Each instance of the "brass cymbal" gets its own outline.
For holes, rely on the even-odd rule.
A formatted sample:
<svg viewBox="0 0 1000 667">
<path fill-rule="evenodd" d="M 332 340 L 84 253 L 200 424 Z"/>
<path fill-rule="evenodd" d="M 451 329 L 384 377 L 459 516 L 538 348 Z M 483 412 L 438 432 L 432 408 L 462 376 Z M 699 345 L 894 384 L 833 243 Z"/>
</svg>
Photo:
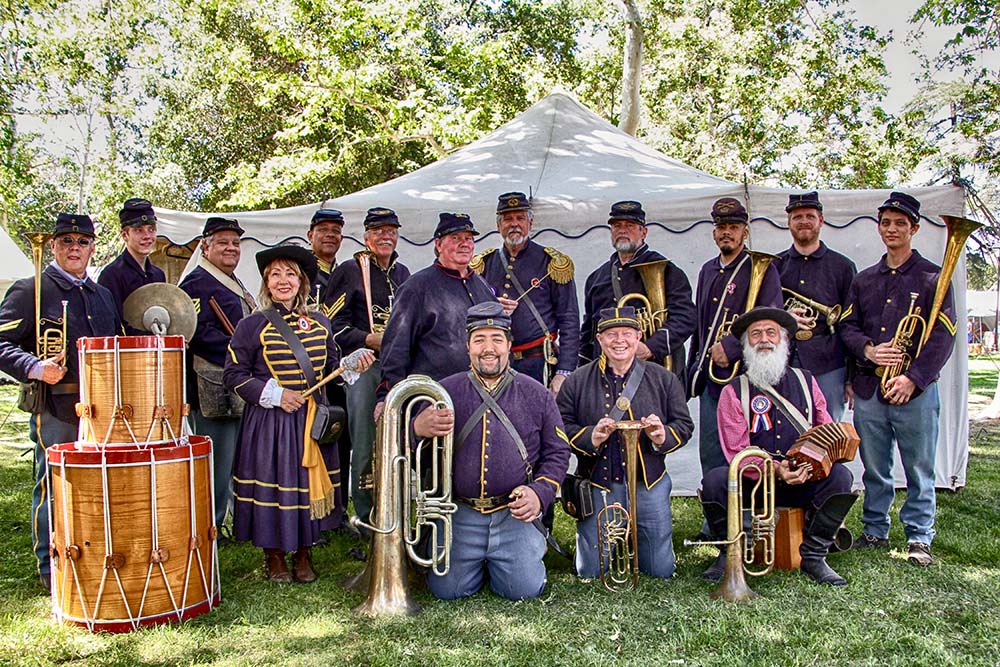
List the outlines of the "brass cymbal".
<svg viewBox="0 0 1000 667">
<path fill-rule="evenodd" d="M 167 313 L 167 335 L 182 335 L 189 341 L 194 334 L 197 323 L 197 314 L 190 296 L 178 287 L 168 283 L 152 283 L 136 289 L 124 302 L 123 308 L 125 321 L 133 328 L 149 332 L 150 328 L 143 320 L 151 308 L 159 306 Z"/>
</svg>

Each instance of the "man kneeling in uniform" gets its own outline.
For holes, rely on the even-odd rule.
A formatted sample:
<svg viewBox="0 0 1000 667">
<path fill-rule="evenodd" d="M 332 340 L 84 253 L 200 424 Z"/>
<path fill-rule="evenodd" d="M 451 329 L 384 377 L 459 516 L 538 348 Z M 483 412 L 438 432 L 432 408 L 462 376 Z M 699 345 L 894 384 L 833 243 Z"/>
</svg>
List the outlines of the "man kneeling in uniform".
<svg viewBox="0 0 1000 667">
<path fill-rule="evenodd" d="M 453 537 L 449 572 L 443 576 L 430 573 L 427 585 L 435 596 L 445 600 L 473 595 L 481 589 L 488 570 L 492 592 L 515 601 L 540 596 L 547 579 L 543 562 L 547 533 L 539 518 L 553 501 L 568 468 L 569 446 L 553 396 L 541 383 L 510 368 L 509 361 L 512 342 L 510 330 L 511 320 L 498 302 L 485 302 L 467 309 L 468 347 L 472 370 L 447 376 L 440 382 L 453 400 L 454 410 L 427 408 L 413 422 L 414 433 L 422 438 L 439 437 L 459 429 L 454 441 L 453 472 L 453 496 L 459 504 L 453 519 Z"/>
<path fill-rule="evenodd" d="M 775 459 L 775 505 L 806 508 L 805 533 L 800 547 L 801 571 L 816 582 L 842 586 L 848 582 L 827 565 L 825 560 L 837 531 L 856 499 L 852 492 L 853 474 L 841 463 L 834 463 L 826 479 L 809 481 L 809 469 L 782 457 L 799 435 L 792 418 L 809 427 L 831 422 L 824 396 L 818 384 L 808 371 L 788 367 L 789 335 L 797 330 L 796 320 L 784 310 L 771 307 L 758 307 L 743 315 L 733 324 L 732 333 L 741 340 L 746 373 L 723 388 L 718 407 L 718 423 L 722 448 L 728 462 L 745 447 L 757 447 L 769 452 Z M 714 540 L 725 540 L 727 536 L 727 497 L 728 465 L 710 469 L 702 483 L 703 510 Z M 702 576 L 716 582 L 725 572 L 725 552 L 724 548 L 719 557 Z"/>
</svg>

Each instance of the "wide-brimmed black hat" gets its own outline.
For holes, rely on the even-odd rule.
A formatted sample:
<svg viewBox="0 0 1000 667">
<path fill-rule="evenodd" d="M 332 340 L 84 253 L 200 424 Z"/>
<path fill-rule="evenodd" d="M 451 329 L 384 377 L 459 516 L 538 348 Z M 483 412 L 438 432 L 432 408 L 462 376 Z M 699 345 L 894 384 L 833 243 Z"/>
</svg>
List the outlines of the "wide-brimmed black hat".
<svg viewBox="0 0 1000 667">
<path fill-rule="evenodd" d="M 785 208 L 786 213 L 799 208 L 814 208 L 821 212 L 823 211 L 823 206 L 819 199 L 818 191 L 812 191 L 801 194 L 793 194 L 789 195 L 788 203 Z"/>
<path fill-rule="evenodd" d="M 364 226 L 365 230 L 385 226 L 401 227 L 401 223 L 399 222 L 397 214 L 392 209 L 381 207 L 368 208 L 364 222 Z"/>
<path fill-rule="evenodd" d="M 730 332 L 739 339 L 753 323 L 763 320 L 770 320 L 775 322 L 786 329 L 790 335 L 794 335 L 798 328 L 798 324 L 793 316 L 783 309 L 772 307 L 767 307 L 761 306 L 753 309 L 739 317 L 733 324 Z"/>
<path fill-rule="evenodd" d="M 130 198 L 124 202 L 123 206 L 119 213 L 119 219 L 122 228 L 133 226 L 140 226 L 148 224 L 155 224 L 157 220 L 152 205 L 148 200 L 140 198 Z"/>
<path fill-rule="evenodd" d="M 600 333 L 608 329 L 616 327 L 629 327 L 641 331 L 641 327 L 636 314 L 636 309 L 631 306 L 623 306 L 615 308 L 605 308 L 600 311 L 600 318 L 597 325 L 597 332 Z"/>
<path fill-rule="evenodd" d="M 474 330 L 482 328 L 497 328 L 509 333 L 511 329 L 511 317 L 504 312 L 502 305 L 494 301 L 488 301 L 471 306 L 467 311 L 467 322 L 466 327 L 467 333 L 471 334 Z"/>
<path fill-rule="evenodd" d="M 905 193 L 893 191 L 890 196 L 877 210 L 880 214 L 887 209 L 891 209 L 899 211 L 905 214 L 915 223 L 919 223 L 919 216 L 920 202 L 915 198 Z"/>
<path fill-rule="evenodd" d="M 467 231 L 471 232 L 474 236 L 479 234 L 474 225 L 469 215 L 464 213 L 459 213 L 441 212 L 439 215 L 439 222 L 434 233 L 434 238 L 439 239 L 447 235 Z"/>
<path fill-rule="evenodd" d="M 730 197 L 725 197 L 717 200 L 712 207 L 711 216 L 714 224 L 733 223 L 740 223 L 747 224 L 749 219 L 747 210 L 744 206 L 738 199 Z"/>
<path fill-rule="evenodd" d="M 301 246 L 290 244 L 283 244 L 259 251 L 255 257 L 260 272 L 263 277 L 266 269 L 274 260 L 283 259 L 297 263 L 310 282 L 310 284 L 315 284 L 318 271 L 318 264 L 316 258 L 311 251 Z"/>
<path fill-rule="evenodd" d="M 328 208 L 321 208 L 313 214 L 310 224 L 310 230 L 314 228 L 317 225 L 326 222 L 330 222 L 342 225 L 343 226 L 345 222 L 342 212 L 336 209 Z"/>
<path fill-rule="evenodd" d="M 82 214 L 74 214 L 61 212 L 57 214 L 57 218 L 52 235 L 54 237 L 69 233 L 77 233 L 93 237 L 95 236 L 95 230 L 93 221 L 88 215 Z"/>
<path fill-rule="evenodd" d="M 219 231 L 234 231 L 241 237 L 246 231 L 241 227 L 236 219 L 229 219 L 221 217 L 211 217 L 206 220 L 203 230 L 203 237 L 207 237 Z"/>
<path fill-rule="evenodd" d="M 617 220 L 623 220 L 637 222 L 645 227 L 646 214 L 642 207 L 641 203 L 636 201 L 627 200 L 617 202 L 612 205 L 609 215 L 608 225 Z"/>
<path fill-rule="evenodd" d="M 499 214 L 516 211 L 525 210 L 530 210 L 531 206 L 530 202 L 525 194 L 521 192 L 510 192 L 499 195 L 498 199 L 498 203 L 496 211 Z"/>
</svg>

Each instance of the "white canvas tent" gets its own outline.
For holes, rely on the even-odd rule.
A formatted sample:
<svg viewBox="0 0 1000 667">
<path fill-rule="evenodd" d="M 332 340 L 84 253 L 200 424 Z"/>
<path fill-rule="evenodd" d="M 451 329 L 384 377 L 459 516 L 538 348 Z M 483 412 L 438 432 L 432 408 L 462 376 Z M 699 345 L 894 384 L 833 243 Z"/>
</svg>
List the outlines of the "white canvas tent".
<svg viewBox="0 0 1000 667">
<path fill-rule="evenodd" d="M 497 130 L 441 160 L 402 177 L 326 202 L 292 208 L 224 214 L 239 219 L 247 231 L 239 274 L 250 286 L 260 283 L 251 254 L 262 246 L 304 237 L 312 213 L 322 205 L 343 210 L 347 221 L 341 259 L 361 248 L 363 214 L 371 206 L 386 206 L 396 210 L 403 224 L 399 254 L 413 270 L 429 264 L 433 258 L 431 238 L 440 211 L 468 212 L 482 233 L 476 245 L 484 249 L 500 245 L 494 226 L 496 197 L 505 191 L 520 190 L 532 195 L 535 214 L 534 237 L 539 243 L 558 247 L 576 262 L 578 290 L 582 288 L 586 276 L 607 259 L 611 252 L 606 224 L 609 204 L 622 199 L 642 200 L 650 225 L 648 243 L 680 265 L 694 286 L 700 265 L 718 252 L 711 239 L 711 225 L 708 214 L 715 199 L 732 195 L 744 201 L 752 215 L 751 247 L 774 253 L 791 244 L 783 220 L 788 191 L 737 184 L 702 172 L 664 155 L 617 129 L 569 96 L 557 93 L 546 97 Z M 883 252 L 871 217 L 888 195 L 886 190 L 821 191 L 827 224 L 822 238 L 862 268 L 875 263 Z M 941 425 L 936 471 L 938 487 L 953 488 L 964 486 L 967 459 L 966 340 L 960 336 L 955 353 L 943 372 L 940 387 L 942 400 Z M 923 203 L 924 222 L 915 240 L 916 247 L 933 261 L 941 261 L 946 234 L 937 217 L 941 213 L 962 214 L 964 197 L 960 187 L 908 188 Z M 208 213 L 157 210 L 160 234 L 182 245 L 198 235 Z M 692 494 L 700 482 L 696 437 L 668 460 L 676 493 Z M 964 321 L 965 262 L 957 269 L 954 280 L 960 322 Z M 860 463 L 855 464 L 856 477 L 860 482 Z M 897 464 L 897 480 L 903 479 Z"/>
<path fill-rule="evenodd" d="M 0 294 L 4 294 L 15 280 L 26 276 L 33 275 L 34 271 L 32 263 L 24 254 L 11 238 L 6 230 L 0 227 Z"/>
</svg>

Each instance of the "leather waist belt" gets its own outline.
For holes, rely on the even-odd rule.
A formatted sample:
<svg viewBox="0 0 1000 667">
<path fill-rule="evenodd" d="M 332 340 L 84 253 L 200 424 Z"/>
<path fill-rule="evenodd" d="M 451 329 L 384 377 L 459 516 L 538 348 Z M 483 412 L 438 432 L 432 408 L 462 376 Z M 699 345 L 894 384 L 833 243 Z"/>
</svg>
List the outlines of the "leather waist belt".
<svg viewBox="0 0 1000 667">
<path fill-rule="evenodd" d="M 539 345 L 522 350 L 512 350 L 511 355 L 514 360 L 521 360 L 526 358 L 541 357 L 544 353 L 544 344 L 537 344 Z"/>
<path fill-rule="evenodd" d="M 70 383 L 68 384 L 58 384 L 49 386 L 49 391 L 54 395 L 75 394 L 79 394 L 79 383 Z"/>
<path fill-rule="evenodd" d="M 499 495 L 482 498 L 472 498 L 458 497 L 457 500 L 463 504 L 478 510 L 491 510 L 501 507 L 510 503 L 510 498 L 506 495 Z"/>
</svg>

